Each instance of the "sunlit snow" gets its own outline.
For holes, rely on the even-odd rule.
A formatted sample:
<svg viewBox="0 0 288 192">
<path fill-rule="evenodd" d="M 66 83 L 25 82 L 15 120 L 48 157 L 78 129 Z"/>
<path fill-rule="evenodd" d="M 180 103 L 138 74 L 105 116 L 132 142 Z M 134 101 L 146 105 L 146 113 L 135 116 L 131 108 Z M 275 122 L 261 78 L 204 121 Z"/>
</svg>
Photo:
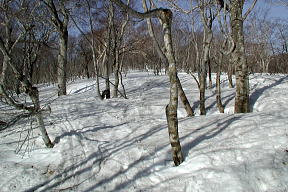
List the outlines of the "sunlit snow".
<svg viewBox="0 0 288 192">
<path fill-rule="evenodd" d="M 223 102 L 226 106 L 225 113 L 221 114 L 217 111 L 215 87 L 207 91 L 207 116 L 199 116 L 198 88 L 192 77 L 184 73 L 178 74 L 191 104 L 196 113 L 196 117 L 187 117 L 183 105 L 179 102 L 178 114 L 180 139 L 185 160 L 180 166 L 175 167 L 171 157 L 171 148 L 169 143 L 165 111 L 165 107 L 169 100 L 169 79 L 166 75 L 155 76 L 146 72 L 130 72 L 123 78 L 128 98 L 114 98 L 102 101 L 96 97 L 95 80 L 80 79 L 69 83 L 67 91 L 69 95 L 56 98 L 56 86 L 40 85 L 41 105 L 50 103 L 52 113 L 46 113 L 44 119 L 49 135 L 56 145 L 52 150 L 45 148 L 35 122 L 31 124 L 31 119 L 23 119 L 15 125 L 0 132 L 0 191 L 126 191 L 150 191 L 225 192 L 273 192 L 288 191 L 288 76 L 284 75 L 255 74 L 250 76 L 251 114 L 233 114 L 235 89 L 228 89 L 226 75 L 222 77 L 222 94 Z M 8 118 L 9 111 L 6 105 L 0 103 L 0 118 Z M 30 140 L 23 145 L 21 151 L 16 155 L 15 150 L 21 145 L 31 127 Z"/>
</svg>

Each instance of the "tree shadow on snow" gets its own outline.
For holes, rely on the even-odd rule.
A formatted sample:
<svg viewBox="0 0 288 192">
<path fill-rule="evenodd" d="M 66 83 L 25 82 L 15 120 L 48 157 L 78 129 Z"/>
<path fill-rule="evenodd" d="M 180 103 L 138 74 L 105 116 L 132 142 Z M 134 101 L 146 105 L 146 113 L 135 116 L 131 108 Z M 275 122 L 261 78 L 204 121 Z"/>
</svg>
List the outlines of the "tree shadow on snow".
<svg viewBox="0 0 288 192">
<path fill-rule="evenodd" d="M 197 132 L 205 129 L 209 129 L 209 130 L 199 136 L 191 141 L 187 143 L 182 146 L 183 152 L 184 157 L 186 158 L 188 155 L 190 150 L 194 148 L 201 143 L 206 140 L 213 138 L 225 130 L 230 125 L 237 120 L 241 119 L 241 116 L 237 116 L 233 115 L 231 116 L 233 117 L 229 116 L 220 120 L 213 121 L 213 122 L 207 125 L 202 126 L 202 127 L 195 130 L 191 133 L 186 136 L 182 137 L 181 140 L 185 140 L 186 139 L 192 137 L 193 134 Z M 216 124 L 216 127 L 214 128 L 208 128 L 211 126 L 215 126 Z"/>
<path fill-rule="evenodd" d="M 285 80 L 287 80 L 288 76 L 284 76 L 286 77 L 283 77 L 276 81 L 270 85 L 265 86 L 259 89 L 256 89 L 250 96 L 250 111 L 253 111 L 254 105 L 255 105 L 257 101 L 263 93 L 267 90 L 271 88 L 279 85 Z"/>
<path fill-rule="evenodd" d="M 69 179 L 72 179 L 76 176 L 87 173 L 97 166 L 99 167 L 99 172 L 101 169 L 102 163 L 114 154 L 131 146 L 136 144 L 141 141 L 159 132 L 164 129 L 168 129 L 166 125 L 162 126 L 157 126 L 153 127 L 143 134 L 137 136 L 130 139 L 126 139 L 116 140 L 111 139 L 111 141 L 99 144 L 99 146 L 95 146 L 95 152 L 88 156 L 83 160 L 68 167 L 62 172 L 53 177 L 48 180 L 37 185 L 25 191 L 49 191 L 54 190 L 62 184 L 69 181 Z M 137 160 L 129 164 L 127 169 L 121 170 L 115 173 L 109 177 L 99 177 L 98 182 L 94 184 L 84 191 L 95 191 L 97 188 L 109 183 L 117 177 L 124 174 L 137 165 L 141 163 L 146 159 L 154 155 L 159 151 L 165 148 L 169 148 L 169 145 L 164 145 L 156 150 L 152 153 L 142 156 Z M 159 161 L 147 168 L 138 172 L 136 178 L 143 177 L 150 174 L 151 168 L 157 165 L 163 165 L 164 162 Z M 98 174 L 93 172 L 93 176 L 89 177 L 68 189 L 70 190 L 77 189 L 77 186 L 88 180 Z M 79 135 L 81 132 L 73 132 L 65 133 L 57 138 L 59 143 L 60 139 L 66 136 L 72 136 L 75 134 Z M 134 181 L 134 179 L 129 179 L 120 185 L 116 186 L 115 189 L 120 189 Z M 127 138 L 134 133 L 132 132 L 125 138 Z M 111 129 L 112 127 L 107 126 Z"/>
<path fill-rule="evenodd" d="M 63 139 L 65 137 L 74 136 L 78 136 L 88 132 L 96 132 L 102 130 L 111 129 L 115 127 L 117 127 L 115 126 L 104 126 L 92 127 L 91 125 L 92 129 L 89 129 L 85 131 L 75 130 L 70 130 L 69 132 L 65 132 L 59 136 L 55 137 L 54 144 L 58 144 L 62 138 Z M 123 123 L 118 125 L 117 126 L 122 126 L 123 125 L 127 123 Z M 90 127 L 88 127 L 83 128 L 86 129 Z"/>
<path fill-rule="evenodd" d="M 113 155 L 126 150 L 144 140 L 158 133 L 164 129 L 167 129 L 166 122 L 165 125 L 157 125 L 151 128 L 144 133 L 139 135 L 133 136 L 133 132 L 129 133 L 124 139 L 113 139 L 101 143 L 100 141 L 95 144 L 95 152 L 94 152 L 78 162 L 71 165 L 53 177 L 25 191 L 42 191 L 63 190 L 59 187 L 66 182 L 71 182 L 71 180 L 78 176 L 83 175 L 83 180 L 72 186 L 64 189 L 67 190 L 77 190 L 77 187 L 86 181 L 93 178 L 97 178 L 92 184 L 91 181 L 84 191 L 95 191 L 105 189 L 105 185 L 111 184 L 115 179 L 120 178 L 121 183 L 116 183 L 110 188 L 114 188 L 110 191 L 117 191 L 131 185 L 137 180 L 148 177 L 155 172 L 154 167 L 158 166 L 162 167 L 156 171 L 160 171 L 166 168 L 166 159 L 162 158 L 154 160 L 154 158 L 161 150 L 161 155 L 165 155 L 171 157 L 171 148 L 168 142 L 160 145 L 153 151 L 141 156 L 137 159 L 134 160 L 126 166 L 117 171 L 114 171 L 112 175 L 106 176 L 97 174 L 100 172 L 104 162 L 112 159 Z M 202 142 L 216 136 L 226 129 L 232 122 L 241 118 L 240 116 L 227 116 L 229 117 L 214 121 L 207 125 L 207 124 L 196 130 L 181 138 L 181 140 L 188 140 L 194 134 L 199 131 L 210 129 L 204 133 L 190 142 L 183 145 L 184 156 L 187 157 L 190 150 Z M 72 131 L 63 134 L 55 139 L 55 141 L 60 141 L 63 137 L 83 134 L 80 129 L 76 131 Z M 96 132 L 99 130 L 108 128 L 109 129 L 113 128 L 113 126 L 106 126 L 108 127 L 97 127 L 93 129 L 86 130 L 83 132 L 89 132 L 91 131 Z M 137 166 L 137 172 L 130 178 L 125 175 L 129 171 Z M 153 162 L 147 164 L 147 166 L 143 167 L 143 161 L 150 161 L 153 157 Z M 90 171 L 98 167 L 99 168 L 98 172 L 92 172 Z M 180 119 L 179 123 L 186 121 L 188 119 Z M 121 180 L 122 175 L 127 179 Z M 92 175 L 87 176 L 84 174 L 89 174 L 91 172 Z M 125 163 L 125 159 L 123 159 L 123 164 Z M 121 125 L 114 126 L 115 127 L 120 126 Z M 109 189 L 105 190 L 109 192 Z"/>
</svg>

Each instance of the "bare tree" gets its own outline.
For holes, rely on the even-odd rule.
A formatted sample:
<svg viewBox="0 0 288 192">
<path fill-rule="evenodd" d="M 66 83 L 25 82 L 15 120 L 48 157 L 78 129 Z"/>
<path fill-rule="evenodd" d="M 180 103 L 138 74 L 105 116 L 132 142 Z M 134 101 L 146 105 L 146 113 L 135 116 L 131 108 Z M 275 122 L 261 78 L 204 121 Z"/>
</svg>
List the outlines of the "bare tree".
<svg viewBox="0 0 288 192">
<path fill-rule="evenodd" d="M 149 34 L 152 39 L 154 47 L 156 50 L 160 58 L 165 65 L 169 65 L 168 59 L 161 48 L 160 47 L 159 43 L 156 38 L 154 32 L 154 30 L 152 24 L 151 18 L 148 18 L 147 21 L 148 30 Z M 187 116 L 194 116 L 194 112 L 190 104 L 182 87 L 180 80 L 177 74 L 177 83 L 179 95 L 182 102 L 187 113 Z M 142 4 L 145 12 L 146 11 L 147 13 L 148 9 L 146 4 L 146 0 L 142 0 Z M 150 0 L 150 4 L 152 4 L 152 1 Z"/>
<path fill-rule="evenodd" d="M 244 39 L 244 35 L 243 24 L 248 15 L 258 0 L 254 0 L 252 5 L 245 14 L 243 14 L 244 2 L 243 0 L 236 0 L 230 2 L 229 7 L 230 16 L 231 34 L 233 41 L 235 44 L 235 48 L 231 54 L 233 65 L 235 66 L 236 84 L 236 91 L 234 111 L 236 113 L 246 113 L 250 111 L 249 106 L 249 76 L 247 63 L 245 53 Z"/>
<path fill-rule="evenodd" d="M 156 9 L 143 13 L 138 12 L 134 10 L 125 4 L 120 0 L 110 0 L 119 6 L 122 10 L 129 13 L 129 14 L 139 18 L 145 19 L 153 17 L 161 19 L 164 36 L 164 43 L 166 51 L 166 57 L 168 58 L 169 66 L 170 91 L 170 101 L 166 108 L 166 114 L 168 125 L 169 135 L 170 141 L 172 148 L 172 155 L 174 163 L 177 167 L 179 165 L 184 161 L 183 157 L 180 144 L 178 132 L 178 119 L 177 117 L 178 99 L 177 74 L 175 57 L 174 54 L 172 43 L 171 33 L 172 13 L 169 9 L 161 9 L 163 8 Z"/>
<path fill-rule="evenodd" d="M 65 6 L 65 0 L 59 0 L 58 2 L 58 6 L 59 8 L 56 7 L 56 3 L 52 0 L 45 0 L 47 1 L 43 1 L 47 7 L 51 15 L 51 19 L 50 20 L 52 24 L 53 24 L 59 35 L 59 49 L 57 73 L 58 83 L 58 96 L 65 95 L 66 95 L 66 83 L 67 79 L 66 74 L 67 58 L 68 36 L 68 31 L 69 13 L 66 7 Z"/>
<path fill-rule="evenodd" d="M 18 45 L 23 36 L 27 35 L 27 30 L 32 30 L 33 26 L 30 25 L 29 29 L 23 30 L 23 29 L 14 37 L 12 36 L 12 32 L 6 33 L 6 37 L 0 36 L 0 50 L 5 59 L 7 57 L 7 63 L 12 70 L 16 78 L 21 84 L 23 88 L 25 93 L 28 94 L 33 104 L 33 106 L 28 105 L 28 104 L 17 101 L 12 97 L 8 94 L 3 82 L 0 82 L 0 95 L 4 96 L 7 103 L 13 106 L 17 109 L 29 111 L 32 115 L 35 115 L 38 123 L 40 132 L 41 132 L 43 141 L 47 147 L 52 148 L 53 144 L 50 139 L 46 130 L 44 123 L 42 114 L 42 110 L 40 106 L 39 96 L 39 92 L 37 88 L 33 86 L 30 80 L 22 72 L 18 70 L 17 65 L 17 60 L 15 59 L 15 55 L 13 55 L 16 45 Z M 23 1 L 18 2 L 19 7 L 15 7 L 15 3 L 14 5 L 11 4 L 17 2 L 15 1 L 5 1 L 2 5 L 6 7 L 6 14 L 7 21 L 11 21 L 12 18 L 16 19 L 27 16 L 31 15 L 37 7 L 33 7 L 32 12 L 29 6 Z M 13 28 L 12 25 L 9 25 L 9 30 L 11 31 L 17 27 L 16 23 Z M 27 19 L 28 23 L 31 21 L 28 17 Z M 13 6 L 13 9 L 10 8 Z M 18 26 L 19 28 L 22 26 Z"/>
<path fill-rule="evenodd" d="M 218 109 L 220 113 L 224 113 L 225 106 L 222 104 L 221 91 L 221 87 L 220 83 L 221 79 L 221 69 L 223 62 L 224 56 L 226 56 L 230 55 L 235 48 L 235 45 L 232 39 L 227 21 L 227 4 L 225 3 L 222 4 L 220 1 L 220 8 L 218 8 L 218 24 L 221 33 L 224 38 L 224 40 L 221 46 L 220 50 L 215 47 L 216 54 L 214 57 L 214 61 L 217 65 L 216 84 L 216 100 Z M 229 87 L 232 86 L 232 75 L 231 73 L 227 76 L 229 76 Z M 223 17 L 221 14 L 221 9 L 223 12 Z M 219 4 L 219 1 L 216 1 L 216 4 Z M 219 43 L 218 45 L 216 44 L 215 46 L 219 47 Z M 232 69 L 228 66 L 228 70 Z M 217 53 L 221 54 L 218 57 Z M 230 63 L 229 66 L 231 66 Z"/>
<path fill-rule="evenodd" d="M 269 21 L 268 20 L 266 16 L 267 16 L 268 10 L 264 11 L 264 12 L 258 9 L 258 10 L 254 12 L 252 16 L 247 22 L 247 30 L 248 34 L 246 40 L 247 53 L 249 56 L 254 58 L 253 60 L 254 64 L 250 67 L 252 71 L 257 71 L 267 73 L 269 72 L 269 67 L 273 51 L 272 42 L 271 42 L 276 30 L 273 30 L 276 25 L 276 24 Z"/>
<path fill-rule="evenodd" d="M 211 81 L 211 74 L 210 57 L 210 50 L 213 37 L 212 27 L 214 19 L 215 19 L 217 12 L 213 13 L 213 9 L 210 4 L 213 2 L 208 0 L 209 1 L 200 1 L 199 3 L 201 19 L 204 31 L 203 40 L 202 47 L 203 45 L 202 52 L 202 56 L 199 71 L 200 77 L 199 75 L 200 93 L 200 112 L 201 116 L 206 114 L 205 103 L 205 94 L 207 74 L 207 67 L 210 67 L 210 78 L 209 78 Z M 212 88 L 212 83 L 210 80 L 210 85 Z"/>
<path fill-rule="evenodd" d="M 114 44 L 115 42 L 114 49 L 114 60 L 113 69 L 115 81 L 113 88 L 113 97 L 117 97 L 118 95 L 118 89 L 120 81 L 119 76 L 120 75 L 121 77 L 120 62 L 120 51 L 122 47 L 123 42 L 124 34 L 126 30 L 129 18 L 129 16 L 127 13 L 125 17 L 123 20 L 123 21 L 120 26 L 120 30 L 117 30 L 115 29 L 116 27 L 114 23 L 114 39 L 115 37 Z M 127 0 L 127 5 L 131 4 L 130 3 L 130 0 Z"/>
</svg>

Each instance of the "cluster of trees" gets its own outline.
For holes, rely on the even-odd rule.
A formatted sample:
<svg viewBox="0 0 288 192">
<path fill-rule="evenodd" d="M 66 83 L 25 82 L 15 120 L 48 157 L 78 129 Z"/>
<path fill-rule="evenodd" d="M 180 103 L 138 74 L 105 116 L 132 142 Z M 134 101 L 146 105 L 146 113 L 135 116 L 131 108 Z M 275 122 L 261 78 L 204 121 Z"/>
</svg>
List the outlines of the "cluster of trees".
<svg viewBox="0 0 288 192">
<path fill-rule="evenodd" d="M 170 77 L 170 101 L 166 108 L 166 114 L 175 165 L 179 165 L 183 160 L 178 134 L 178 124 L 177 115 L 178 95 L 185 107 L 188 116 L 193 116 L 194 113 L 182 88 L 181 83 L 177 75 L 177 71 L 181 70 L 191 74 L 198 84 L 201 116 L 206 114 L 205 101 L 205 90 L 212 87 L 211 72 L 217 73 L 216 85 L 217 89 L 217 102 L 220 113 L 225 111 L 221 101 L 220 76 L 222 71 L 229 75 L 229 87 L 236 86 L 235 107 L 235 113 L 244 113 L 249 112 L 249 73 L 261 72 L 270 73 L 288 73 L 288 68 L 286 64 L 288 60 L 288 34 L 287 21 L 267 19 L 267 10 L 258 8 L 253 10 L 258 0 L 249 1 L 237 0 L 233 1 L 215 0 L 193 0 L 185 1 L 163 0 L 157 3 L 152 0 L 109 0 L 85 0 L 81 1 L 71 0 L 2 0 L 0 4 L 0 69 L 1 73 L 0 82 L 0 93 L 6 103 L 12 105 L 18 109 L 27 110 L 37 118 L 43 139 L 47 147 L 54 147 L 45 129 L 42 114 L 43 110 L 40 105 L 38 89 L 32 85 L 40 83 L 57 83 L 59 96 L 66 95 L 66 82 L 75 78 L 96 78 L 97 96 L 102 99 L 121 96 L 127 99 L 122 79 L 122 74 L 130 70 L 153 70 L 156 76 L 165 71 Z M 26 93 L 31 99 L 33 105 L 19 102 L 12 94 Z M 105 80 L 105 87 L 102 91 L 99 82 L 100 77 Z M 286 6 L 285 1 L 277 0 L 272 3 L 281 3 Z M 235 74 L 236 82 L 232 82 L 232 74 Z M 114 81 L 109 80 L 113 74 Z"/>
</svg>

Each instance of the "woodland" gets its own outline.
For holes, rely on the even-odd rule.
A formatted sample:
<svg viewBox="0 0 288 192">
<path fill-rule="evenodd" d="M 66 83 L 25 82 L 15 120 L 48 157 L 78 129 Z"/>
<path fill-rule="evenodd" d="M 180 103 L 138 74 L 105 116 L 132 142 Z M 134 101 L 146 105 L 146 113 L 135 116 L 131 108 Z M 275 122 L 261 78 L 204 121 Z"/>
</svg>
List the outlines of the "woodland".
<svg viewBox="0 0 288 192">
<path fill-rule="evenodd" d="M 169 166 L 175 168 L 185 166 L 190 160 L 187 155 L 187 149 L 185 137 L 181 139 L 181 126 L 184 126 L 182 120 L 194 121 L 198 124 L 186 126 L 200 126 L 201 122 L 198 118 L 203 118 L 203 122 L 216 121 L 206 127 L 217 126 L 215 136 L 201 135 L 195 145 L 208 138 L 217 138 L 218 134 L 235 122 L 245 123 L 247 118 L 252 120 L 255 112 L 271 110 L 260 108 L 261 94 L 268 97 L 265 90 L 271 87 L 271 96 L 273 85 L 264 83 L 276 80 L 275 86 L 282 86 L 287 79 L 288 67 L 288 24 L 287 19 L 270 16 L 270 8 L 274 6 L 288 9 L 288 3 L 284 0 L 125 0 L 0 0 L 0 109 L 0 132 L 3 138 L 13 134 L 13 139 L 20 138 L 13 145 L 16 154 L 30 159 L 34 152 L 29 149 L 35 139 L 42 139 L 38 147 L 56 151 L 58 145 L 65 145 L 61 139 L 75 135 L 80 138 L 77 145 L 82 147 L 86 154 L 83 162 L 87 163 L 89 158 L 84 144 L 87 140 L 84 129 L 65 131 L 62 127 L 77 111 L 77 120 L 87 117 L 92 127 L 97 122 L 105 121 L 102 128 L 112 129 L 107 124 L 120 120 L 121 126 L 126 124 L 122 122 L 126 118 L 130 128 L 134 116 L 138 129 L 148 123 L 147 118 L 142 124 L 137 115 L 146 118 L 161 115 L 150 123 L 159 121 L 168 134 L 160 139 L 169 142 L 169 161 L 174 162 Z M 73 180 L 73 187 L 61 186 L 66 181 L 64 172 L 76 165 L 76 160 L 65 167 L 65 171 L 58 171 L 56 177 L 45 163 L 49 177 L 55 176 L 56 183 L 51 184 L 53 179 L 34 183 L 29 186 L 19 186 L 18 190 L 44 190 L 54 189 L 60 186 L 64 189 L 79 191 Z M 287 169 L 287 145 L 282 150 L 283 156 L 281 161 L 285 166 L 276 175 Z M 105 158 L 105 152 L 108 148 L 103 149 L 95 147 L 93 153 L 101 154 L 100 170 Z M 275 189 L 287 189 L 286 179 L 280 180 L 278 184 L 267 185 Z M 279 125 L 281 129 L 281 145 L 287 141 L 286 126 Z M 117 182 L 109 190 L 126 190 L 128 185 L 122 186 Z M 274 96 L 273 101 L 277 107 L 280 102 L 285 102 Z M 161 109 L 147 108 L 152 104 L 155 108 L 157 102 L 161 104 Z M 145 189 L 150 190 L 137 184 L 134 191 Z M 261 140 L 273 141 L 269 136 L 265 135 Z M 96 186 L 82 191 L 98 190 Z M 265 191 L 264 184 L 259 184 L 261 191 Z M 131 106 L 135 106 L 137 113 L 133 114 Z M 108 140 L 113 141 L 113 136 L 110 132 Z M 224 119 L 229 117 L 227 125 Z M 84 108 L 89 112 L 84 115 Z M 0 158 L 5 163 L 7 158 Z M 56 181 L 60 176 L 63 181 Z M 188 191 L 195 190 L 189 186 Z M 77 125 L 71 122 L 71 127 Z M 52 184 L 47 188 L 40 188 Z M 64 155 L 60 158 L 69 158 Z M 83 121 L 79 126 L 85 125 Z M 36 136 L 31 132 L 37 132 Z M 152 144 L 157 141 L 151 140 Z"/>
</svg>

